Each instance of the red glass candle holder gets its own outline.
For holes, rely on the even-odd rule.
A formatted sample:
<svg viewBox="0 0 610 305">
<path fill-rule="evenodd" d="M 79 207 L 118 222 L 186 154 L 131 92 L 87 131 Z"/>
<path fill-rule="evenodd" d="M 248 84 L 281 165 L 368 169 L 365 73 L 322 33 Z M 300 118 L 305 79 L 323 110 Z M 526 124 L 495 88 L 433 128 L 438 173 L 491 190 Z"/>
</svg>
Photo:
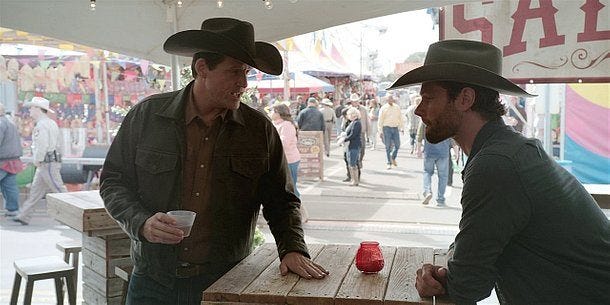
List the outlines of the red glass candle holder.
<svg viewBox="0 0 610 305">
<path fill-rule="evenodd" d="M 372 241 L 362 241 L 356 255 L 356 265 L 357 269 L 365 273 L 376 273 L 382 270 L 384 266 L 384 259 L 378 242 Z"/>
</svg>

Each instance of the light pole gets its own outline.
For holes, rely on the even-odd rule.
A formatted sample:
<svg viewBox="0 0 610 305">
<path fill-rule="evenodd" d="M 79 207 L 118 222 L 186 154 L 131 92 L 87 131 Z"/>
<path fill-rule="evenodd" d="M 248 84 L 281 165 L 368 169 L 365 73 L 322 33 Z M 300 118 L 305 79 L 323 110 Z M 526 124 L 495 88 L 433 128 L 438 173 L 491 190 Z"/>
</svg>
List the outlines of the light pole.
<svg viewBox="0 0 610 305">
<path fill-rule="evenodd" d="M 364 23 L 361 23 L 360 34 L 360 82 L 361 86 L 360 91 L 361 96 L 365 95 L 364 94 L 364 90 L 363 69 L 364 64 L 363 47 L 363 42 L 364 30 L 365 28 L 372 29 L 376 30 L 380 36 L 387 32 L 387 26 L 382 26 L 372 25 Z M 374 62 L 378 54 L 377 49 L 375 49 L 375 52 L 370 54 L 369 58 L 371 62 L 371 74 L 374 69 Z"/>
</svg>

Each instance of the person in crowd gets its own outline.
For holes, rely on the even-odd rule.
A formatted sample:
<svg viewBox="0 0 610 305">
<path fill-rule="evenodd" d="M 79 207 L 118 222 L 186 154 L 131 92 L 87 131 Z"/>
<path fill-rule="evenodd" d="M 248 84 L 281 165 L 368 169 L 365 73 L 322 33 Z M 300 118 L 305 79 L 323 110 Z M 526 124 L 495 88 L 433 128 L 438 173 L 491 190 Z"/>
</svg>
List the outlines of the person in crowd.
<svg viewBox="0 0 610 305">
<path fill-rule="evenodd" d="M 350 121 L 347 116 L 347 112 L 351 107 L 343 107 L 341 120 L 342 124 L 342 128 L 337 140 L 338 144 L 342 145 L 344 147 L 343 152 L 343 159 L 345 164 L 346 170 L 346 178 L 342 182 L 350 182 L 352 179 L 350 171 L 350 166 L 348 158 L 349 149 L 348 148 L 349 141 L 346 141 L 346 130 L 350 123 Z"/>
<path fill-rule="evenodd" d="M 323 115 L 318 108 L 318 101 L 314 97 L 310 97 L 307 101 L 307 108 L 303 109 L 299 114 L 297 118 L 297 123 L 299 130 L 304 131 L 320 131 L 324 132 L 325 130 L 324 116 Z"/>
<path fill-rule="evenodd" d="M 335 109 L 335 118 L 336 118 L 335 122 L 337 135 L 339 135 L 343 130 L 343 114 L 342 112 L 345 107 L 345 100 L 341 99 Z"/>
<path fill-rule="evenodd" d="M 437 196 L 437 206 L 441 207 L 445 207 L 445 192 L 448 181 L 450 158 L 451 139 L 446 139 L 438 143 L 431 143 L 425 137 L 422 139 L 418 139 L 418 141 L 423 141 L 423 155 L 424 159 L 423 166 L 423 196 L 424 198 L 422 204 L 427 205 L 433 196 L 431 185 L 432 183 L 432 177 L 436 169 L 438 179 Z M 420 123 L 420 128 L 424 129 L 419 134 L 424 135 L 426 128 L 424 123 Z"/>
<path fill-rule="evenodd" d="M 418 94 L 413 94 L 409 96 L 411 101 L 406 111 L 407 125 L 408 130 L 410 139 L 410 154 L 414 154 L 417 149 L 416 141 L 417 135 L 417 131 L 419 127 L 421 122 L 421 118 L 415 114 L 415 110 L 421 101 L 421 96 Z"/>
<path fill-rule="evenodd" d="M 349 170 L 351 178 L 351 186 L 359 186 L 359 172 L 358 163 L 360 159 L 359 156 L 363 143 L 361 135 L 362 131 L 362 127 L 360 115 L 361 115 L 360 111 L 354 107 L 350 107 L 346 113 L 346 117 L 350 122 L 346 129 L 345 141 L 349 141 L 347 149 L 347 159 L 349 166 Z"/>
<path fill-rule="evenodd" d="M 499 99 L 499 93 L 518 96 L 532 96 L 501 75 L 502 55 L 500 49 L 487 43 L 462 40 L 444 40 L 429 46 L 424 65 L 401 76 L 390 88 L 399 88 L 420 82 L 422 101 L 415 111 L 426 125 L 426 139 L 433 144 L 453 137 L 468 157 L 463 173 L 462 210 L 460 229 L 450 250 L 447 267 L 425 264 L 417 271 L 416 288 L 422 297 L 447 294 L 455 304 L 473 304 L 487 297 L 494 288 L 501 304 L 610 304 L 608 289 L 610 281 L 610 221 L 579 181 L 549 156 L 539 140 L 526 138 L 504 124 L 501 117 L 506 111 Z"/>
<path fill-rule="evenodd" d="M 370 122 L 369 129 L 368 133 L 370 137 L 371 146 L 371 150 L 375 150 L 377 141 L 378 129 L 378 120 L 379 116 L 380 108 L 377 97 L 371 99 L 368 106 L 368 114 Z"/>
<path fill-rule="evenodd" d="M 27 226 L 31 220 L 31 216 L 37 203 L 48 193 L 67 192 L 60 173 L 61 165 L 61 142 L 62 144 L 61 134 L 57 123 L 48 117 L 47 113 L 55 113 L 50 107 L 50 103 L 47 99 L 40 97 L 33 97 L 31 101 L 23 105 L 29 108 L 30 116 L 35 120 L 36 124 L 32 134 L 32 154 L 33 160 L 36 170 L 31 184 L 29 197 L 23 204 L 22 208 L 13 220 Z"/>
<path fill-rule="evenodd" d="M 303 110 L 307 107 L 307 101 L 304 100 L 302 95 L 297 95 L 296 100 L 297 103 L 296 114 L 297 115 Z"/>
<path fill-rule="evenodd" d="M 304 278 L 322 279 L 328 272 L 310 259 L 304 239 L 299 210 L 300 200 L 295 194 L 280 137 L 272 123 L 265 115 L 239 102 L 247 86 L 246 76 L 251 67 L 269 74 L 280 75 L 283 69 L 281 54 L 272 44 L 254 40 L 254 26 L 248 22 L 231 18 L 211 18 L 202 22 L 201 30 L 187 30 L 172 35 L 164 42 L 164 50 L 171 54 L 192 57 L 193 80 L 182 90 L 150 96 L 132 108 L 125 118 L 110 148 L 102 171 L 100 193 L 108 212 L 131 238 L 134 267 L 127 294 L 127 304 L 200 304 L 203 290 L 251 253 L 255 226 L 261 205 L 277 245 L 281 275 L 293 272 Z M 178 209 L 196 211 L 197 215 L 189 237 L 183 237 L 183 231 L 176 227 L 176 220 L 165 212 Z"/>
<path fill-rule="evenodd" d="M 321 102 L 321 106 L 320 110 L 323 116 L 324 120 L 325 127 L 324 134 L 324 145 L 325 151 L 327 158 L 330 154 L 330 141 L 332 133 L 333 128 L 335 123 L 335 113 L 333 109 L 333 104 L 331 100 L 327 98 L 323 98 Z"/>
<path fill-rule="evenodd" d="M 298 130 L 292 118 L 290 109 L 287 104 L 279 103 L 273 106 L 271 114 L 271 119 L 279 134 L 288 164 L 292 180 L 292 184 L 296 195 L 301 198 L 297 185 L 299 164 L 301 159 L 297 144 L 298 140 Z M 308 220 L 308 213 L 304 205 L 300 204 L 301 221 L 305 224 Z"/>
<path fill-rule="evenodd" d="M 368 112 L 366 108 L 360 104 L 361 98 L 357 93 L 352 93 L 349 98 L 351 107 L 358 109 L 360 112 L 360 121 L 362 126 L 361 137 L 361 142 L 359 158 L 358 167 L 359 177 L 361 177 L 362 161 L 364 157 L 365 153 L 365 147 L 367 142 L 368 136 L 368 131 L 369 121 Z"/>
<path fill-rule="evenodd" d="M 448 173 L 447 186 L 453 186 L 454 166 L 454 157 L 455 155 L 455 160 L 457 160 L 458 148 L 458 146 L 454 139 L 450 138 L 451 142 L 449 148 L 448 169 Z"/>
<path fill-rule="evenodd" d="M 381 108 L 378 123 L 378 127 L 381 131 L 379 137 L 383 137 L 386 153 L 386 161 L 387 169 L 391 169 L 392 166 L 397 167 L 397 163 L 396 159 L 400 145 L 400 132 L 403 132 L 403 123 L 402 114 L 399 106 L 392 95 L 388 95 L 386 98 L 386 103 Z"/>
<path fill-rule="evenodd" d="M 297 187 L 298 170 L 300 161 L 301 160 L 300 153 L 297 146 L 298 139 L 297 138 L 297 128 L 290 113 L 290 110 L 286 104 L 278 103 L 272 107 L 271 119 L 280 137 L 292 179 L 292 184 L 296 195 L 300 198 L 300 194 Z"/>
<path fill-rule="evenodd" d="M 19 190 L 16 177 L 16 174 L 23 170 L 23 165 L 20 159 L 22 155 L 22 147 L 19 133 L 16 126 L 8 117 L 6 113 L 4 104 L 0 102 L 0 190 L 2 193 L 4 204 L 5 216 L 10 217 L 16 216 L 19 212 Z"/>
</svg>

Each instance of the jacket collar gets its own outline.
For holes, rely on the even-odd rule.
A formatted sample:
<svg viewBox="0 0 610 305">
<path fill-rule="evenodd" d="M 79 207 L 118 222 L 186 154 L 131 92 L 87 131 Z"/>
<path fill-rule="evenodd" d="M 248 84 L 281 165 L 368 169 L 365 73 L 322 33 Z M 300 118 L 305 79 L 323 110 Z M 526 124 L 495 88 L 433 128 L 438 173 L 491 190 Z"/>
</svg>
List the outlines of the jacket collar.
<svg viewBox="0 0 610 305">
<path fill-rule="evenodd" d="M 184 122 L 185 118 L 185 109 L 187 101 L 193 85 L 195 81 L 191 81 L 188 85 L 180 90 L 174 92 L 173 96 L 171 98 L 160 110 L 157 115 L 179 122 Z M 225 116 L 225 120 L 233 121 L 241 125 L 245 126 L 245 122 L 243 118 L 242 107 L 246 107 L 246 105 L 242 105 L 236 110 L 229 110 Z"/>
<path fill-rule="evenodd" d="M 466 165 L 471 161 L 482 148 L 485 142 L 498 130 L 503 129 L 507 127 L 501 118 L 500 119 L 488 121 L 479 131 L 476 136 Z"/>
</svg>

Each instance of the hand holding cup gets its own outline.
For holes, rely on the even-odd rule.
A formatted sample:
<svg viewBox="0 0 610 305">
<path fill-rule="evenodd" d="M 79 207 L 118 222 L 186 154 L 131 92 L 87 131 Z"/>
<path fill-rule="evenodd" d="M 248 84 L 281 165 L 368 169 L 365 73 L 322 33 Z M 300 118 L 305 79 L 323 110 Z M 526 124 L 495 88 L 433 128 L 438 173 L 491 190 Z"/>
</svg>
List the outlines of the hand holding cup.
<svg viewBox="0 0 610 305">
<path fill-rule="evenodd" d="M 175 219 L 176 222 L 175 227 L 183 231 L 183 237 L 187 237 L 189 236 L 196 216 L 196 212 L 185 210 L 176 210 L 167 212 L 167 215 Z"/>
</svg>

